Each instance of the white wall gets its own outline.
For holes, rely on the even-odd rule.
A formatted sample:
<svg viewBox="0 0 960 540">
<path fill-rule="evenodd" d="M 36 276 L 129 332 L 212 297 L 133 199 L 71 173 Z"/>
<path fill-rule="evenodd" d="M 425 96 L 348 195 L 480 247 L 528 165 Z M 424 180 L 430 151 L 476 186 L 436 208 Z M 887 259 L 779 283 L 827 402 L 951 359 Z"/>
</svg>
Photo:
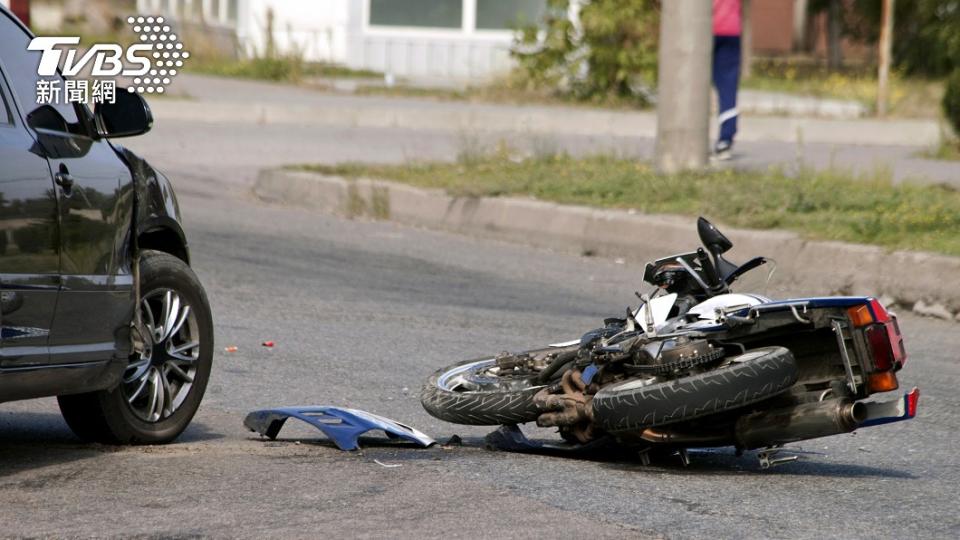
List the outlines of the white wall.
<svg viewBox="0 0 960 540">
<path fill-rule="evenodd" d="M 348 56 L 347 45 L 348 5 L 359 0 L 241 0 L 240 19 L 237 30 L 240 43 L 247 47 L 246 53 L 253 55 L 263 52 L 266 48 L 267 12 L 271 9 L 274 17 L 273 32 L 275 44 L 279 51 L 299 51 L 307 60 L 340 63 L 346 63 Z"/>
<path fill-rule="evenodd" d="M 409 27 L 369 26 L 369 0 L 355 0 L 352 6 L 351 20 L 356 23 L 356 32 L 352 34 L 349 64 L 406 77 L 442 78 L 461 81 L 482 81 L 508 71 L 512 65 L 509 55 L 513 34 L 509 31 L 476 30 L 473 16 L 475 8 L 474 0 L 465 0 L 462 27 L 457 29 L 430 29 Z"/>
<path fill-rule="evenodd" d="M 462 28 L 436 29 L 369 25 L 369 0 L 138 0 L 138 11 L 142 13 L 160 13 L 192 20 L 192 2 L 203 3 L 206 23 L 233 28 L 244 53 L 250 55 L 262 53 L 266 45 L 267 10 L 272 9 L 274 16 L 274 40 L 279 52 L 297 50 L 308 60 L 334 63 L 357 69 L 367 69 L 394 74 L 399 77 L 434 78 L 462 82 L 473 82 L 488 79 L 509 70 L 512 65 L 509 53 L 513 32 L 502 30 L 476 30 L 473 18 L 476 0 L 464 0 L 464 12 Z M 229 1 L 237 2 L 237 21 L 230 21 L 225 18 L 225 3 Z"/>
</svg>

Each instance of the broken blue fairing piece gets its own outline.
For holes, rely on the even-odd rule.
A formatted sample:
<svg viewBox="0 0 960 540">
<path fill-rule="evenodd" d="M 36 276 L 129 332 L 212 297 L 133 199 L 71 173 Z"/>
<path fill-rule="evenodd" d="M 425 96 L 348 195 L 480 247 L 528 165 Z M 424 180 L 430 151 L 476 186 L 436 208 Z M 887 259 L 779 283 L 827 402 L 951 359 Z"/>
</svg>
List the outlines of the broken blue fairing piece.
<svg viewBox="0 0 960 540">
<path fill-rule="evenodd" d="M 390 438 L 400 438 L 427 447 L 436 443 L 433 439 L 421 432 L 396 421 L 360 410 L 328 406 L 309 406 L 305 407 L 286 407 L 254 411 L 248 414 L 243 423 L 249 429 L 271 439 L 275 439 L 286 420 L 292 417 L 303 421 L 319 429 L 342 450 L 347 451 L 359 449 L 358 440 L 359 436 L 371 430 L 383 430 Z"/>
</svg>

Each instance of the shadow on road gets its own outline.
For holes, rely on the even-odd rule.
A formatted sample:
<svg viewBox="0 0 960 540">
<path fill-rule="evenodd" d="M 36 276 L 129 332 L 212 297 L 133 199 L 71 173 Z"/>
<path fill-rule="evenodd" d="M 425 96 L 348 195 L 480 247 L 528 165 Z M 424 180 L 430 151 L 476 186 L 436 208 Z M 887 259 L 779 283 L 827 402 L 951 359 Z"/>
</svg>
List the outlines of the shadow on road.
<svg viewBox="0 0 960 540">
<path fill-rule="evenodd" d="M 20 412 L 0 412 L 0 479 L 22 472 L 39 469 L 49 466 L 60 465 L 127 450 L 131 447 L 86 443 L 77 438 L 70 430 L 58 413 Z M 178 444 L 193 443 L 219 439 L 224 437 L 196 419 L 177 440 L 167 447 L 175 448 Z M 50 478 L 44 475 L 30 477 L 14 486 L 0 483 L 0 490 L 11 487 L 43 488 L 46 484 L 63 480 L 64 472 L 59 468 L 57 473 L 51 473 Z M 31 485 L 19 486 L 22 482 Z"/>
<path fill-rule="evenodd" d="M 755 455 L 748 453 L 739 457 L 731 450 L 689 451 L 689 465 L 683 466 L 679 457 L 674 455 L 663 455 L 653 458 L 650 466 L 641 465 L 638 459 L 610 461 L 603 467 L 628 472 L 637 472 L 652 471 L 682 475 L 709 475 L 713 476 L 740 475 L 746 472 L 780 476 L 805 476 L 851 478 L 887 478 L 910 479 L 916 478 L 913 474 L 902 471 L 853 463 L 825 462 L 822 454 L 796 451 L 792 452 L 787 448 L 782 454 L 799 456 L 799 460 L 778 465 L 766 470 L 761 469 Z"/>
</svg>

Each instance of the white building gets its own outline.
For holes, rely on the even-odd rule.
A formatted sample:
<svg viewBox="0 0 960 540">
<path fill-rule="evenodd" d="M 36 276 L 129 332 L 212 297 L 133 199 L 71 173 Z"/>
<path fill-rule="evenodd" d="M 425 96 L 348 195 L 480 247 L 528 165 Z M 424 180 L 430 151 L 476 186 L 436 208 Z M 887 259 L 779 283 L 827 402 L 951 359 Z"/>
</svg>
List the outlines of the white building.
<svg viewBox="0 0 960 540">
<path fill-rule="evenodd" d="M 460 81 L 487 79 L 510 69 L 509 50 L 517 23 L 538 21 L 545 8 L 546 0 L 137 0 L 138 12 L 144 14 L 163 14 L 186 23 L 202 23 L 235 36 L 242 52 L 249 55 L 265 51 L 268 10 L 273 12 L 274 43 L 279 51 L 299 50 L 307 60 L 334 63 L 357 69 L 367 69 L 410 78 L 441 78 Z"/>
</svg>

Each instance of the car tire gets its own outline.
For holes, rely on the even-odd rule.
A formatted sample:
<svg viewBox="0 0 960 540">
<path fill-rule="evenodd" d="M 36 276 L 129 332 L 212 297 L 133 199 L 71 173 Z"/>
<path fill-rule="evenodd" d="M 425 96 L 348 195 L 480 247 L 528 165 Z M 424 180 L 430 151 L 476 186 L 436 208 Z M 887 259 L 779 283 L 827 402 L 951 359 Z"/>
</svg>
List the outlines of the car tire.
<svg viewBox="0 0 960 540">
<path fill-rule="evenodd" d="M 83 440 L 111 444 L 159 444 L 171 442 L 181 434 L 193 418 L 202 400 L 211 371 L 214 346 L 213 324 L 209 304 L 202 286 L 191 268 L 183 261 L 167 253 L 143 250 L 140 260 L 140 286 L 143 323 L 144 348 L 133 355 L 117 386 L 105 390 L 81 394 L 59 396 L 58 401 L 63 417 L 73 432 Z"/>
</svg>

